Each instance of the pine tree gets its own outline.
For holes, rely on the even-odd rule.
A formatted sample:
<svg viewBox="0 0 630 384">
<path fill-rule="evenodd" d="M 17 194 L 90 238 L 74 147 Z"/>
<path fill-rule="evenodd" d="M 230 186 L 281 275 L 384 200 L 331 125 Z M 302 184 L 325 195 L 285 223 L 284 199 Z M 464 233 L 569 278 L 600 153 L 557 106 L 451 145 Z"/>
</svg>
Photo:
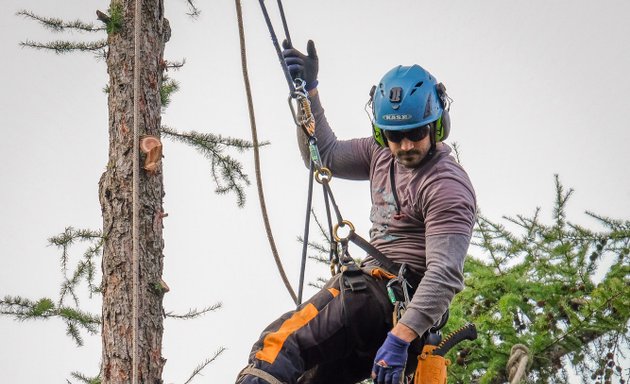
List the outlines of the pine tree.
<svg viewBox="0 0 630 384">
<path fill-rule="evenodd" d="M 133 157 L 139 149 L 134 147 L 134 103 L 134 69 L 139 70 L 140 112 L 138 126 L 143 135 L 159 138 L 161 111 L 160 88 L 162 84 L 164 67 L 164 47 L 170 33 L 170 27 L 164 18 L 162 1 L 142 2 L 141 31 L 136 31 L 134 27 L 135 0 L 112 1 L 110 9 L 107 61 L 109 80 L 108 104 L 109 112 L 109 162 L 99 184 L 99 196 L 102 209 L 104 241 L 102 267 L 103 272 L 102 291 L 103 300 L 102 315 L 102 356 L 101 379 L 103 383 L 128 383 L 136 368 L 139 382 L 160 382 L 165 361 L 161 352 L 163 329 L 162 291 L 154 288 L 160 285 L 163 267 L 162 202 L 164 192 L 160 165 L 152 171 L 140 172 L 139 211 L 139 272 L 134 271 L 131 264 L 134 230 L 132 226 L 133 198 Z M 133 283 L 135 272 L 143 278 L 138 280 L 138 325 L 133 324 Z M 135 68 L 134 33 L 140 33 L 140 67 Z M 133 333 L 138 326 L 137 345 L 137 366 L 133 368 L 134 356 Z"/>
<path fill-rule="evenodd" d="M 163 295 L 169 289 L 161 278 L 163 269 L 163 251 L 162 220 L 165 215 L 162 204 L 164 193 L 161 166 L 161 136 L 191 145 L 210 160 L 217 193 L 235 193 L 239 207 L 245 203 L 244 187 L 249 181 L 239 162 L 224 152 L 229 148 L 240 150 L 251 148 L 252 143 L 242 140 L 195 132 L 181 133 L 171 128 L 161 126 L 161 113 L 178 87 L 176 82 L 165 76 L 166 69 L 182 67 L 183 63 L 170 63 L 164 60 L 164 49 L 171 33 L 168 21 L 164 16 L 163 0 L 142 1 L 140 29 L 135 29 L 136 0 L 112 0 L 108 12 L 96 12 L 103 26 L 98 26 L 78 20 L 69 22 L 57 18 L 43 17 L 29 11 L 19 11 L 18 15 L 38 22 L 53 32 L 77 31 L 107 35 L 105 40 L 72 42 L 60 40 L 44 43 L 29 41 L 22 42 L 22 46 L 53 51 L 58 54 L 73 52 L 88 52 L 106 60 L 110 80 L 105 89 L 108 95 L 109 123 L 109 161 L 99 183 L 99 195 L 104 226 L 101 231 L 79 230 L 69 227 L 61 234 L 50 239 L 50 243 L 61 248 L 64 277 L 60 298 L 56 303 L 48 298 L 32 300 L 16 296 L 7 296 L 0 300 L 0 314 L 13 316 L 18 320 L 60 317 L 66 324 L 67 332 L 78 345 L 82 345 L 81 329 L 91 334 L 102 332 L 102 361 L 98 377 L 89 377 L 76 371 L 72 375 L 74 379 L 87 383 L 128 383 L 132 381 L 133 365 L 133 299 L 132 236 L 134 155 L 142 150 L 138 197 L 139 217 L 138 277 L 137 370 L 138 383 L 160 383 L 165 360 L 161 352 L 164 317 L 193 318 L 218 308 L 221 304 L 179 315 L 166 312 L 162 304 Z M 81 282 L 87 283 L 90 294 L 102 294 L 102 313 L 98 315 L 82 312 L 75 291 Z M 88 242 L 88 249 L 69 277 L 67 260 L 70 247 L 77 242 Z M 139 70 L 138 126 L 141 137 L 139 148 L 134 145 L 134 69 Z M 188 382 L 221 353 L 220 348 L 215 355 L 202 363 L 195 369 Z M 139 33 L 139 67 L 135 65 L 135 33 Z M 102 256 L 102 281 L 98 282 L 96 262 Z M 188 0 L 191 17 L 199 13 L 192 0 Z"/>
<path fill-rule="evenodd" d="M 566 191 L 556 175 L 556 195 L 551 224 L 545 224 L 538 208 L 532 217 L 521 216 L 505 218 L 514 231 L 508 230 L 507 226 L 479 215 L 473 245 L 484 254 L 468 258 L 465 267 L 466 288 L 454 299 L 447 331 L 456 329 L 469 321 L 476 324 L 480 335 L 475 342 L 465 344 L 450 356 L 455 363 L 449 369 L 449 383 L 506 383 L 511 373 L 506 368 L 513 345 L 525 345 L 529 351 L 527 383 L 553 383 L 568 382 L 566 367 L 573 366 L 581 375 L 584 383 L 611 383 L 614 376 L 623 382 L 629 381 L 630 369 L 623 366 L 624 354 L 630 348 L 628 326 L 630 314 L 630 222 L 603 217 L 591 212 L 586 213 L 602 226 L 602 230 L 589 229 L 566 220 L 566 207 L 573 190 Z"/>
</svg>

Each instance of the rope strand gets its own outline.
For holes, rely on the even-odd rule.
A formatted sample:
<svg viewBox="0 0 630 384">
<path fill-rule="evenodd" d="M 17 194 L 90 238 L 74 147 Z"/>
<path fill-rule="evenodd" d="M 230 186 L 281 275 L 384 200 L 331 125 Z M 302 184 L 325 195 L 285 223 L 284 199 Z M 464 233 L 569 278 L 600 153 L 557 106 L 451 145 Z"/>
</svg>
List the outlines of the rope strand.
<svg viewBox="0 0 630 384">
<path fill-rule="evenodd" d="M 520 384 L 522 380 L 527 379 L 526 370 L 528 365 L 529 357 L 529 349 L 525 345 L 521 344 L 514 344 L 511 349 L 511 354 L 508 361 L 506 368 L 508 372 L 508 376 L 510 384 Z"/>
<path fill-rule="evenodd" d="M 133 146 L 132 150 L 133 156 L 132 209 L 132 273 L 133 277 L 132 290 L 132 384 L 139 384 L 139 374 L 138 370 L 139 360 L 138 342 L 139 314 L 139 162 L 139 144 L 140 86 L 140 38 L 142 7 L 142 0 L 135 0 L 134 31 L 134 58 L 133 113 Z"/>
<path fill-rule="evenodd" d="M 271 229 L 266 206 L 264 192 L 262 185 L 262 181 L 257 133 L 256 123 L 247 66 L 247 61 L 242 14 L 242 10 L 240 0 L 235 0 L 238 23 L 239 37 L 241 52 L 242 69 L 246 92 L 253 145 L 257 190 L 265 228 L 274 259 L 284 284 L 295 304 L 298 305 L 299 301 L 287 277 L 277 250 Z"/>
</svg>

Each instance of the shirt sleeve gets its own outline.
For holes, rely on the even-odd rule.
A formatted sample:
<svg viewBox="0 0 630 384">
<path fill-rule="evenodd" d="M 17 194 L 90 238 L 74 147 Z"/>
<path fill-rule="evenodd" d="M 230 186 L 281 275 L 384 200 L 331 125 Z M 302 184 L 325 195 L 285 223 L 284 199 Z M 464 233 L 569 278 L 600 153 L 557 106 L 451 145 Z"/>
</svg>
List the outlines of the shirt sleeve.
<svg viewBox="0 0 630 384">
<path fill-rule="evenodd" d="M 476 212 L 476 198 L 467 176 L 457 168 L 439 170 L 432 179 L 425 185 L 421 194 L 421 208 L 426 228 L 426 236 L 446 234 L 461 234 L 471 236 L 475 222 Z"/>
<path fill-rule="evenodd" d="M 319 94 L 310 98 L 312 111 L 314 115 L 316 124 L 315 135 L 323 165 L 330 169 L 335 177 L 356 180 L 365 180 L 369 178 L 371 156 L 375 145 L 372 138 L 363 138 L 347 140 L 339 140 L 331 128 L 327 120 L 319 98 Z M 310 159 L 310 152 L 308 146 L 306 134 L 298 126 L 298 144 L 304 163 L 308 167 Z"/>
<path fill-rule="evenodd" d="M 400 322 L 412 329 L 419 335 L 423 335 L 428 329 L 437 323 L 441 317 L 447 310 L 455 294 L 463 290 L 463 265 L 470 241 L 470 236 L 459 234 L 447 234 L 443 235 L 426 236 L 426 262 L 427 268 L 423 277 Z"/>
</svg>

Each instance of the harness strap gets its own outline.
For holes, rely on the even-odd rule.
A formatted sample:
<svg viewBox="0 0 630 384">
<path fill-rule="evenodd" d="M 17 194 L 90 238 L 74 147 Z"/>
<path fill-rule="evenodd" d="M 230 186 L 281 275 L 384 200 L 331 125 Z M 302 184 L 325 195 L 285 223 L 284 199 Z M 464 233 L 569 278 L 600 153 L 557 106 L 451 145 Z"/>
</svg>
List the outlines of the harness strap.
<svg viewBox="0 0 630 384">
<path fill-rule="evenodd" d="M 262 379 L 266 381 L 270 384 L 285 384 L 280 381 L 269 373 L 249 365 L 242 370 L 239 374 L 239 377 L 243 376 L 248 375 L 254 376 Z"/>
<path fill-rule="evenodd" d="M 398 276 L 400 271 L 400 265 L 395 263 L 370 243 L 353 231 L 349 234 L 348 239 L 361 248 L 371 256 L 378 261 L 382 268 L 388 272 L 394 275 Z"/>
<path fill-rule="evenodd" d="M 312 208 L 313 190 L 313 186 L 314 164 L 311 160 L 309 167 L 309 181 L 307 201 L 307 205 L 306 209 L 303 241 L 302 256 L 301 261 L 299 282 L 297 300 L 296 304 L 299 306 L 302 302 L 304 282 L 305 271 L 308 248 L 308 241 L 310 229 L 310 216 Z"/>
</svg>

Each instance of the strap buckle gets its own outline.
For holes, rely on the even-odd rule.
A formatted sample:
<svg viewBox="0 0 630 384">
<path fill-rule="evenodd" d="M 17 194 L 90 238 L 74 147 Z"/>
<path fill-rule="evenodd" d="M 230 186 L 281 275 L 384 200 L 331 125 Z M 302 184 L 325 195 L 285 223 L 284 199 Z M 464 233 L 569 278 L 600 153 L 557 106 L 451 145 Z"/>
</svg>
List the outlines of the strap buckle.
<svg viewBox="0 0 630 384">
<path fill-rule="evenodd" d="M 353 262 L 341 265 L 342 280 L 345 286 L 349 288 L 354 292 L 363 290 L 367 288 L 367 284 L 365 280 L 365 277 L 361 269 Z"/>
</svg>

